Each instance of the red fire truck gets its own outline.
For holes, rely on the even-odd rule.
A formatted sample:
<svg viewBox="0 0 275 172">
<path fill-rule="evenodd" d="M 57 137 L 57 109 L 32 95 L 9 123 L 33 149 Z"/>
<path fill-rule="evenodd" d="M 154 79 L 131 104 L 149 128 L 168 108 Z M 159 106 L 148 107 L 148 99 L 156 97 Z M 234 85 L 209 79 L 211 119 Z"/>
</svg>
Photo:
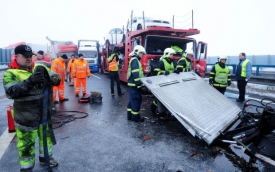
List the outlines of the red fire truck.
<svg viewBox="0 0 275 172">
<path fill-rule="evenodd" d="M 108 41 L 105 43 L 105 47 L 102 54 L 101 64 L 102 72 L 107 74 L 108 68 L 107 59 L 111 54 L 113 48 L 118 47 L 120 51 L 119 54 L 120 61 L 119 64 L 119 75 L 121 81 L 127 82 L 127 72 L 128 66 L 130 59 L 129 53 L 133 50 L 134 46 L 141 45 L 145 47 L 147 54 L 142 57 L 141 62 L 143 69 L 144 75 L 151 75 L 161 56 L 163 55 L 164 49 L 173 46 L 179 46 L 184 52 L 186 49 L 190 49 L 194 51 L 194 56 L 191 60 L 193 65 L 192 64 L 192 69 L 198 71 L 202 77 L 205 75 L 206 68 L 207 48 L 207 43 L 202 42 L 198 42 L 190 36 L 195 35 L 200 33 L 200 31 L 196 29 L 178 29 L 170 28 L 159 26 L 153 26 L 142 30 L 130 31 L 126 33 L 125 37 L 125 41 L 115 45 L 110 45 Z M 174 57 L 174 63 L 182 56 L 176 54 Z"/>
</svg>

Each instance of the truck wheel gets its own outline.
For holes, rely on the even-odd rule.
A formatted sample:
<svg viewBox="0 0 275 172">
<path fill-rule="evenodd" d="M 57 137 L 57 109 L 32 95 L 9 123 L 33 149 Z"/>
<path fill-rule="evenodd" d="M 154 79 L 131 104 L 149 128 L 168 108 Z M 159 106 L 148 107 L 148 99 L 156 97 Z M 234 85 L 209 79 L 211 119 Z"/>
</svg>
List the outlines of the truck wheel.
<svg viewBox="0 0 275 172">
<path fill-rule="evenodd" d="M 137 30 L 142 30 L 142 28 L 141 24 L 138 24 L 137 26 Z"/>
</svg>

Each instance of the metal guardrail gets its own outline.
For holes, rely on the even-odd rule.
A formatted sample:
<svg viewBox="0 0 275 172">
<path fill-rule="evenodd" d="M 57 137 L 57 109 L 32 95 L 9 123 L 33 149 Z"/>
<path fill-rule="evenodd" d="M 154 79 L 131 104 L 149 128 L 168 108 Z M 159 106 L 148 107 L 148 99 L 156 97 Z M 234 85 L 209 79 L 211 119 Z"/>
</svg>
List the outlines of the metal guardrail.
<svg viewBox="0 0 275 172">
<path fill-rule="evenodd" d="M 255 72 L 256 76 L 260 76 L 260 68 L 274 68 L 275 70 L 275 65 L 252 65 L 252 67 L 256 67 L 256 71 Z M 227 66 L 231 66 L 233 68 L 232 73 L 235 74 L 236 68 L 236 64 L 226 64 Z M 207 64 L 207 67 L 209 65 L 214 66 L 215 64 L 210 63 L 212 64 Z"/>
<path fill-rule="evenodd" d="M 265 85 L 271 86 L 275 86 L 275 78 L 267 77 L 256 76 L 252 76 L 249 80 L 250 83 Z M 235 81 L 235 76 L 233 73 L 231 76 L 231 80 L 234 81 Z M 211 73 L 205 73 L 205 77 L 208 78 L 209 78 L 210 74 Z"/>
</svg>

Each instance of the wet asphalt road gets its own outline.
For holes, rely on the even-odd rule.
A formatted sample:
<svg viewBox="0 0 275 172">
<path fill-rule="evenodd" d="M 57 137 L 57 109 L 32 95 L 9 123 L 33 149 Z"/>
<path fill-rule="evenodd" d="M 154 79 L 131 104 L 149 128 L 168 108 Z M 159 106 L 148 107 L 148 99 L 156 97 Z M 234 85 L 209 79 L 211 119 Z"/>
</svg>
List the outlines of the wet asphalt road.
<svg viewBox="0 0 275 172">
<path fill-rule="evenodd" d="M 57 142 L 53 149 L 54 157 L 59 163 L 59 167 L 52 169 L 57 172 L 79 172 L 102 171 L 151 171 L 158 172 L 165 171 L 178 172 L 176 171 L 193 172 L 221 172 L 246 171 L 246 164 L 239 163 L 244 159 L 248 160 L 248 157 L 239 150 L 233 147 L 225 153 L 217 150 L 217 145 L 208 146 L 204 141 L 193 137 L 178 121 L 174 120 L 163 121 L 152 115 L 149 109 L 149 106 L 153 98 L 149 96 L 143 96 L 143 101 L 140 114 L 149 118 L 143 123 L 136 123 L 126 120 L 126 108 L 128 101 L 127 87 L 123 83 L 121 87 L 125 95 L 112 97 L 110 93 L 109 79 L 107 75 L 94 74 L 102 79 L 92 77 L 87 80 L 87 90 L 101 92 L 103 97 L 102 103 L 96 104 L 85 103 L 80 104 L 75 96 L 73 87 L 68 87 L 69 83 L 67 81 L 65 92 L 70 101 L 55 105 L 56 111 L 65 110 L 81 111 L 89 113 L 88 117 L 81 119 L 77 119 L 54 130 Z M 0 161 L 0 171 L 7 172 L 19 171 L 18 155 L 16 147 L 17 142 L 15 137 L 11 143 Z M 6 105 L 11 103 L 12 101 L 6 98 L 1 98 L 0 101 L 0 136 L 6 128 Z M 273 171 L 273 168 L 258 161 L 257 165 L 259 171 Z M 36 143 L 36 164 L 33 171 L 46 171 L 38 164 L 38 143 Z M 5 95 L 2 86 L 0 90 L 1 95 Z M 62 113 L 66 115 L 76 113 Z M 239 156 L 234 155 L 235 151 Z"/>
</svg>

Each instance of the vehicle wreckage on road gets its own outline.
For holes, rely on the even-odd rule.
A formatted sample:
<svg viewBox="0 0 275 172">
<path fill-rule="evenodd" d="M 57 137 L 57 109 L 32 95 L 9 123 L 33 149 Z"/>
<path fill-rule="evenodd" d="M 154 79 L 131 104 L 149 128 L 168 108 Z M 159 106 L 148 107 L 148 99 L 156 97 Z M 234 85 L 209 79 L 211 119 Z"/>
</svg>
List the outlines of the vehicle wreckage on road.
<svg viewBox="0 0 275 172">
<path fill-rule="evenodd" d="M 257 158 L 275 166 L 275 140 L 267 139 L 267 136 L 275 131 L 275 100 L 267 99 L 258 102 L 259 105 L 245 103 L 243 109 L 242 109 L 222 94 L 217 91 L 194 72 L 184 72 L 179 74 L 170 74 L 169 77 L 162 75 L 142 78 L 141 80 L 158 100 L 158 108 L 164 106 L 192 135 L 204 140 L 209 145 L 215 142 L 221 142 L 227 144 L 236 144 L 242 146 L 244 153 L 250 156 L 250 162 L 255 163 Z M 247 111 L 249 107 L 251 112 Z M 254 108 L 254 112 L 250 108 Z"/>
</svg>

